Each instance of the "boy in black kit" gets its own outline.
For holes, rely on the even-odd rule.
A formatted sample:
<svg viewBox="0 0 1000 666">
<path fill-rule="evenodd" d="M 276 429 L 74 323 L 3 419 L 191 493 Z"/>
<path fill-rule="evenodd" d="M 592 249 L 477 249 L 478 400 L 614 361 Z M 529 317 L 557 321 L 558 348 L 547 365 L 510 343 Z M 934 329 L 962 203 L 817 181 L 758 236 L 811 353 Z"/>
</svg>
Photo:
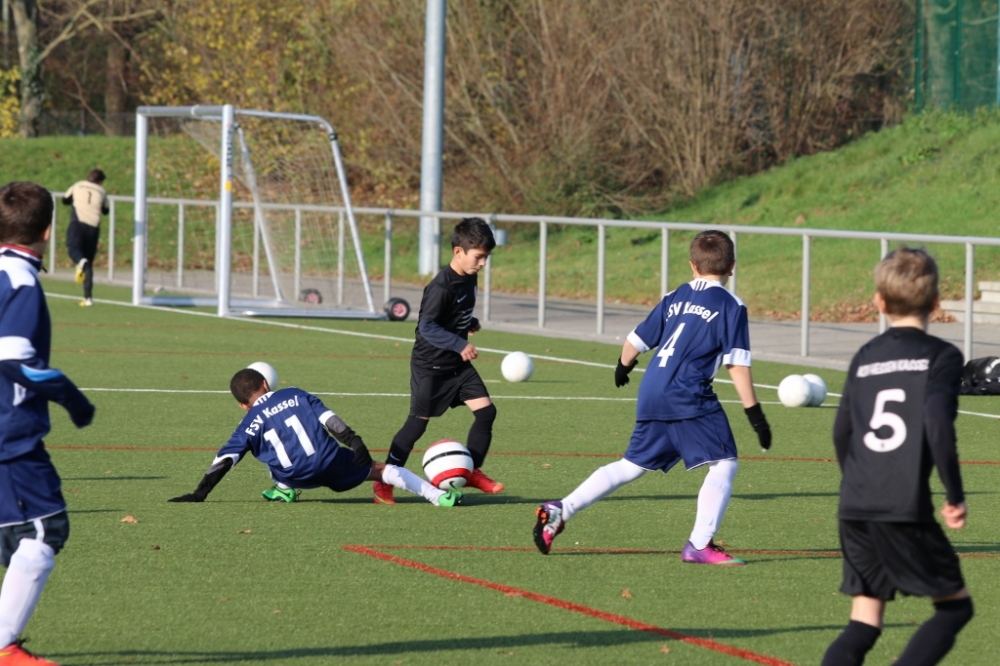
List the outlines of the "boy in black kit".
<svg viewBox="0 0 1000 666">
<path fill-rule="evenodd" d="M 407 420 L 394 437 L 385 462 L 403 468 L 415 444 L 427 429 L 429 418 L 441 416 L 448 409 L 464 404 L 470 408 L 474 418 L 466 443 L 473 459 L 474 471 L 466 485 L 491 494 L 502 492 L 504 486 L 488 477 L 480 470 L 490 446 L 496 410 L 478 373 L 471 363 L 478 355 L 476 348 L 468 342 L 468 336 L 480 330 L 480 323 L 473 315 L 477 290 L 477 275 L 495 246 L 492 230 L 481 218 L 465 218 L 455 226 L 451 239 L 453 258 L 424 289 L 411 359 L 411 403 Z M 377 481 L 374 485 L 374 502 L 384 504 L 394 504 L 391 486 Z"/>
<path fill-rule="evenodd" d="M 827 650 L 822 666 L 861 665 L 881 633 L 885 603 L 899 593 L 931 597 L 936 613 L 919 628 L 896 663 L 901 666 L 937 664 L 953 646 L 958 633 L 973 616 L 973 604 L 963 579 L 957 555 L 935 518 L 928 478 L 935 466 L 947 493 L 941 515 L 950 529 L 963 528 L 967 514 L 957 454 L 955 428 L 963 357 L 956 347 L 925 332 L 930 314 L 938 305 L 938 270 L 932 257 L 923 250 L 902 247 L 888 254 L 875 268 L 876 304 L 887 317 L 892 327 L 862 347 L 852 361 L 834 425 L 833 439 L 843 475 L 838 512 L 843 563 L 842 592 L 853 597 L 849 625 Z"/>
</svg>

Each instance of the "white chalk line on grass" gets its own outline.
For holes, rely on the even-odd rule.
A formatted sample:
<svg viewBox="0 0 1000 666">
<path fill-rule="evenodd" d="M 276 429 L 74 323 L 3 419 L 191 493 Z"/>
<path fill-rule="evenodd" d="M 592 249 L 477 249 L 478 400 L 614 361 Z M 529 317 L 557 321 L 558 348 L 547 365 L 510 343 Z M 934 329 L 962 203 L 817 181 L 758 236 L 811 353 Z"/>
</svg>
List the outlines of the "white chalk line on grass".
<svg viewBox="0 0 1000 666">
<path fill-rule="evenodd" d="M 253 318 L 231 318 L 225 318 L 230 321 L 249 322 L 292 329 L 384 340 L 413 344 L 413 339 L 380 334 L 366 333 Z M 215 319 L 220 318 L 215 314 L 169 307 L 143 305 L 135 306 L 129 303 L 104 299 L 93 299 L 95 303 L 147 309 L 163 312 L 208 317 Z M 531 354 L 532 358 L 542 360 L 606 369 L 615 369 L 614 365 L 557 357 Z M 1000 415 L 962 410 L 958 410 L 958 414 L 996 419 L 1000 419 Z M 505 355 L 512 351 L 481 347 L 476 348 L 480 351 Z M 75 300 L 79 297 L 61 294 L 48 294 L 50 297 Z M 772 385 L 755 383 L 754 387 L 775 390 L 779 387 Z M 716 378 L 715 383 L 732 384 L 731 380 Z M 533 398 L 538 399 L 567 400 L 582 398 Z M 529 399 L 525 396 L 507 396 L 508 399 Z M 827 396 L 841 398 L 842 394 L 830 392 Z M 759 401 L 763 404 L 782 404 L 778 402 Z M 619 400 L 626 401 L 634 398 L 617 399 L 613 397 L 605 400 Z M 644 368 L 637 368 L 637 372 L 644 372 Z M 602 400 L 602 398 L 586 398 L 590 400 Z M 113 389 L 88 389 L 92 390 L 115 390 Z M 341 395 L 339 394 L 317 394 L 321 395 Z M 721 401 L 735 403 L 740 401 Z"/>
</svg>

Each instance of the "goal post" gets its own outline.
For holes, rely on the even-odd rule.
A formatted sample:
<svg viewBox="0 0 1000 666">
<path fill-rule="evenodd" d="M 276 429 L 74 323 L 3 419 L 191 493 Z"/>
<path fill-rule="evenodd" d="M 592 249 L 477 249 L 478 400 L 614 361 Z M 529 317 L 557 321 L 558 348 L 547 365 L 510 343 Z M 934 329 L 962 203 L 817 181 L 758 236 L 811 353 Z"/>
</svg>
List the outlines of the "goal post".
<svg viewBox="0 0 1000 666">
<path fill-rule="evenodd" d="M 135 170 L 135 215 L 133 261 L 133 305 L 215 306 L 218 316 L 275 316 L 392 319 L 375 308 L 359 227 L 354 212 L 336 131 L 328 121 L 318 116 L 243 109 L 223 105 L 172 107 L 145 106 L 137 108 Z M 162 189 L 167 182 L 176 200 L 186 201 L 190 210 L 201 207 L 197 240 L 203 244 L 201 263 L 187 273 L 201 272 L 201 291 L 211 293 L 200 297 L 184 293 L 184 287 L 185 255 L 185 209 L 182 202 L 168 223 L 161 209 L 151 222 L 150 203 L 163 203 L 162 193 L 150 191 L 154 183 Z M 354 295 L 351 308 L 341 302 L 343 289 L 337 288 L 337 302 L 322 304 L 321 289 L 330 294 L 329 284 L 343 285 L 345 268 L 343 223 L 351 233 Z M 161 267 L 172 265 L 177 274 L 177 295 L 163 295 L 175 286 L 150 288 L 148 278 L 151 262 Z M 173 258 L 162 246 L 176 226 L 177 250 Z M 203 177 L 218 159 L 217 185 L 211 186 L 211 178 L 198 177 L 195 161 Z M 180 163 L 172 176 L 153 172 L 172 160 Z M 268 296 L 262 293 L 259 271 L 266 264 Z M 151 137 L 157 137 L 157 147 L 166 157 L 151 156 Z M 177 192 L 189 193 L 190 201 L 176 198 Z M 194 227 L 194 214 L 189 212 L 188 227 Z M 185 150 L 177 149 L 180 141 L 186 141 Z M 252 266 L 252 281 L 244 278 Z M 197 191 L 195 180 L 202 183 L 202 191 Z"/>
</svg>

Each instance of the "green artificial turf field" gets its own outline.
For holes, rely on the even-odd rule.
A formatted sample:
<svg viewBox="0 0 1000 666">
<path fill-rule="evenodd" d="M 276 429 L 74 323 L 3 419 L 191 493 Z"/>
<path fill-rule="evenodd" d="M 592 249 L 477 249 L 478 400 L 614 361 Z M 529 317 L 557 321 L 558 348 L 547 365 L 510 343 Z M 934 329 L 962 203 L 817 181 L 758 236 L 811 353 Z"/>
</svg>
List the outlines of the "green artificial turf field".
<svg viewBox="0 0 1000 666">
<path fill-rule="evenodd" d="M 250 457 L 237 466 L 203 504 L 169 504 L 166 499 L 191 491 L 243 414 L 226 390 L 232 372 L 256 360 L 268 360 L 281 374 L 281 386 L 295 385 L 318 394 L 360 434 L 380 460 L 408 410 L 408 358 L 414 323 L 222 320 L 204 313 L 135 308 L 101 300 L 92 308 L 79 308 L 77 285 L 47 280 L 54 331 L 52 362 L 82 386 L 99 409 L 93 426 L 78 431 L 55 405 L 49 445 L 70 507 L 72 533 L 27 630 L 31 650 L 65 665 L 102 664 L 330 664 L 346 659 L 359 664 L 521 663 L 526 664 L 815 664 L 847 621 L 849 601 L 837 592 L 840 574 L 835 514 L 839 476 L 829 437 L 836 396 L 819 409 L 787 409 L 776 403 L 775 385 L 796 367 L 757 362 L 753 370 L 776 440 L 770 453 L 761 455 L 730 383 L 716 383 L 744 455 L 726 520 L 717 538 L 750 564 L 742 569 L 683 565 L 678 554 L 690 532 L 703 471 L 648 474 L 573 518 L 547 558 L 532 543 L 533 510 L 541 501 L 563 497 L 593 470 L 619 457 L 632 429 L 637 381 L 618 391 L 612 381 L 615 346 L 483 331 L 473 341 L 484 350 L 476 364 L 500 410 L 486 471 L 507 485 L 497 497 L 469 491 L 465 507 L 444 510 L 408 495 L 391 508 L 372 504 L 370 483 L 340 496 L 326 490 L 305 491 L 297 504 L 266 503 L 259 493 L 271 485 L 264 467 Z M 957 422 L 971 520 L 965 530 L 951 533 L 976 603 L 977 616 L 962 634 L 947 664 L 995 664 L 1000 556 L 996 418 L 963 414 Z M 868 662 L 889 663 L 932 609 L 927 599 L 905 599 L 889 604 L 886 628 Z M 461 408 L 433 421 L 419 448 L 445 437 L 464 440 L 472 418 Z M 501 352 L 516 350 L 535 355 L 534 377 L 514 385 L 500 379 Z M 1000 415 L 999 398 L 963 398 L 962 410 Z M 843 373 L 822 371 L 832 393 L 842 387 Z M 127 290 L 102 287 L 100 295 L 126 300 Z M 419 472 L 419 453 L 408 466 Z"/>
</svg>

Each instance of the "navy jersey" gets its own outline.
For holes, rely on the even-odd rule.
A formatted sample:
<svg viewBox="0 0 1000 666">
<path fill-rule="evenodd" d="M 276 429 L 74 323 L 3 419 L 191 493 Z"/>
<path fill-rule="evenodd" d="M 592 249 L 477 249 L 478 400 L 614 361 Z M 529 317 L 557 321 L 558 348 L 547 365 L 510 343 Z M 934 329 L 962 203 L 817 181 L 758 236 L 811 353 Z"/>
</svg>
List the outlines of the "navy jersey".
<svg viewBox="0 0 1000 666">
<path fill-rule="evenodd" d="M 692 418 L 719 410 L 721 406 L 711 384 L 721 364 L 750 366 L 749 335 L 746 307 L 741 300 L 725 289 L 721 283 L 698 278 L 691 281 L 665 296 L 642 323 L 628 335 L 628 341 L 641 353 L 654 349 L 658 350 L 650 360 L 638 391 L 636 420 L 675 420 Z"/>
<path fill-rule="evenodd" d="M 425 287 L 422 298 L 411 359 L 411 365 L 418 368 L 432 370 L 455 370 L 469 362 L 461 360 L 461 353 L 468 342 L 468 332 L 478 324 L 473 315 L 477 292 L 477 274 L 459 275 L 449 264 Z"/>
<path fill-rule="evenodd" d="M 294 387 L 290 387 L 262 395 L 247 413 L 226 444 L 219 450 L 215 462 L 227 457 L 235 464 L 248 452 L 269 468 L 273 479 L 292 487 L 305 489 L 319 487 L 322 473 L 330 467 L 340 445 L 329 433 L 323 425 L 334 413 L 312 394 Z"/>
</svg>

